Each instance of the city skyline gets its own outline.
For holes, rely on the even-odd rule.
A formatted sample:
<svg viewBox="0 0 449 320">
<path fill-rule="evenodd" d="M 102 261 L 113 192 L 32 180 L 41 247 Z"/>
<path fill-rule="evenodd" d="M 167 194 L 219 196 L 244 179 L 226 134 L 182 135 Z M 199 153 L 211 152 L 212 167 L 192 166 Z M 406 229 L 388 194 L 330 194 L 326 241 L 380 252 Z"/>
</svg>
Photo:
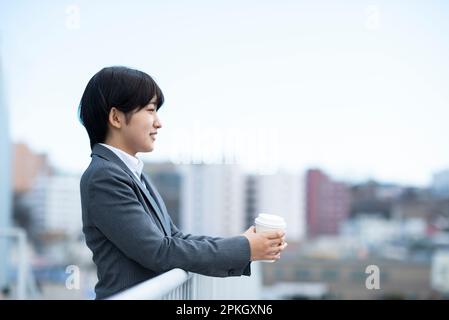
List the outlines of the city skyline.
<svg viewBox="0 0 449 320">
<path fill-rule="evenodd" d="M 372 182 L 380 185 L 391 186 L 397 186 L 401 188 L 416 188 L 431 189 L 435 188 L 438 184 L 443 184 L 438 188 L 447 188 L 447 177 L 449 169 L 446 169 L 434 172 L 430 178 L 428 183 L 422 185 L 406 183 L 402 183 L 399 181 L 383 180 L 370 176 L 353 178 L 339 175 L 323 167 L 311 165 L 295 171 L 289 171 L 288 169 L 280 168 L 276 170 L 254 170 L 248 169 L 239 163 L 232 162 L 228 162 L 224 156 L 220 158 L 220 162 L 215 162 L 201 161 L 201 157 L 194 157 L 187 159 L 181 159 L 179 163 L 170 159 L 155 159 L 142 158 L 141 153 L 136 156 L 143 160 L 144 165 L 167 166 L 165 165 L 181 168 L 192 165 L 212 166 L 221 165 L 228 165 L 237 166 L 245 176 L 264 177 L 290 175 L 306 181 L 307 172 L 311 170 L 317 170 L 322 172 L 331 178 L 339 181 L 349 186 L 354 186 Z M 35 157 L 39 157 L 45 160 L 45 166 L 43 173 L 49 170 L 55 173 L 62 174 L 69 176 L 81 176 L 84 171 L 73 171 L 63 167 L 59 167 L 50 161 L 52 160 L 47 153 L 38 151 L 34 149 L 29 145 L 23 142 L 13 142 L 11 152 L 13 153 L 16 148 L 24 149 Z M 18 171 L 15 173 L 24 176 L 30 175 L 29 169 L 23 165 L 27 160 L 23 155 L 15 151 L 17 156 L 23 158 L 13 158 L 10 164 L 21 163 L 18 167 L 26 168 L 24 172 Z M 33 177 L 38 171 L 29 176 Z"/>
<path fill-rule="evenodd" d="M 445 18 L 449 5 L 443 1 L 419 2 L 347 1 L 336 4 L 331 1 L 316 3 L 288 1 L 276 5 L 263 2 L 212 4 L 198 0 L 197 5 L 135 2 L 132 6 L 119 2 L 111 5 L 106 2 L 40 2 L 24 1 L 12 3 L 0 0 L 0 44 L 5 74 L 4 83 L 10 117 L 11 138 L 15 142 L 25 142 L 38 152 L 45 152 L 56 167 L 80 173 L 88 166 L 90 151 L 87 135 L 77 118 L 77 106 L 87 81 L 96 72 L 106 65 L 125 65 L 138 68 L 155 77 L 167 99 L 159 114 L 163 124 L 153 153 L 140 156 L 145 160 L 202 159 L 220 159 L 220 150 L 227 150 L 225 156 L 236 156 L 247 170 L 271 171 L 278 167 L 291 172 L 302 172 L 311 167 L 318 167 L 340 179 L 358 180 L 369 179 L 421 186 L 429 185 L 433 174 L 449 167 L 449 151 L 444 138 L 449 132 L 444 120 L 448 118 L 449 86 L 448 44 L 449 22 Z"/>
</svg>

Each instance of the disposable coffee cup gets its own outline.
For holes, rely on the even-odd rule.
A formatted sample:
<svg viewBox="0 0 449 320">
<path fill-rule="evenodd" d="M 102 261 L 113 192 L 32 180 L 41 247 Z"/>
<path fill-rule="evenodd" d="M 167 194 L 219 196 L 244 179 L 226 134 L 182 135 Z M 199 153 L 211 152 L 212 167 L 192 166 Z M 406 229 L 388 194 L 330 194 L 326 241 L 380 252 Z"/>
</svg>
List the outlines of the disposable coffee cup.
<svg viewBox="0 0 449 320">
<path fill-rule="evenodd" d="M 256 233 L 259 233 L 271 231 L 280 229 L 285 231 L 286 227 L 286 223 L 283 217 L 275 215 L 263 213 L 260 213 L 256 219 L 255 218 L 255 223 Z M 276 260 L 262 260 L 260 261 L 267 262 L 273 262 Z"/>
</svg>

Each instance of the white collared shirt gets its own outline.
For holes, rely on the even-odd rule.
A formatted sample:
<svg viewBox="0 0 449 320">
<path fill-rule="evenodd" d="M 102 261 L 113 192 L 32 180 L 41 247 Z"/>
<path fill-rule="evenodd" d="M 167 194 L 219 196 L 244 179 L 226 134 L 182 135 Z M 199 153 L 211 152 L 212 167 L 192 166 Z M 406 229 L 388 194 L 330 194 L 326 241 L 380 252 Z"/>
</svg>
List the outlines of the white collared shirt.
<svg viewBox="0 0 449 320">
<path fill-rule="evenodd" d="M 122 150 L 112 146 L 103 143 L 99 143 L 102 145 L 106 147 L 116 154 L 126 165 L 135 175 L 139 180 L 140 181 L 142 181 L 141 176 L 143 168 L 144 165 L 142 160 L 127 153 Z M 143 186 L 146 188 L 145 184 L 142 182 Z"/>
</svg>

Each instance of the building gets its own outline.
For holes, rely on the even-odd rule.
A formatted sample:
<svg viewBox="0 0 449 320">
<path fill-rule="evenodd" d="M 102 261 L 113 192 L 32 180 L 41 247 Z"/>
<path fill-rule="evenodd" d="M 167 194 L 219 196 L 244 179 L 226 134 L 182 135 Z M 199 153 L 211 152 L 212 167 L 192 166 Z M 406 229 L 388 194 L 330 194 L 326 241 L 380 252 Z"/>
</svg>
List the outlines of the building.
<svg viewBox="0 0 449 320">
<path fill-rule="evenodd" d="M 359 214 L 356 218 L 349 219 L 342 224 L 341 229 L 341 237 L 350 238 L 356 240 L 358 244 L 367 246 L 369 248 L 375 248 L 385 246 L 385 244 L 401 238 L 402 234 L 402 223 L 399 221 L 387 219 L 381 216 L 367 215 L 365 216 Z"/>
<path fill-rule="evenodd" d="M 182 177 L 181 200 L 181 225 L 184 232 L 217 236 L 232 236 L 240 234 L 246 229 L 244 206 L 244 195 L 245 182 L 244 177 L 238 165 L 226 164 L 221 165 L 217 164 L 206 165 L 202 164 L 180 165 L 180 170 Z"/>
<path fill-rule="evenodd" d="M 5 95 L 3 85 L 3 69 L 0 58 L 0 178 L 0 229 L 5 229 L 10 227 L 11 211 L 11 176 L 10 174 L 11 168 L 10 150 L 11 148 L 9 126 L 9 116 L 7 110 Z M 6 286 L 8 282 L 7 276 L 8 268 L 8 255 L 9 257 L 7 239 L 1 236 L 0 237 L 0 290 Z"/>
<path fill-rule="evenodd" d="M 446 298 L 449 297 L 449 250 L 436 250 L 432 257 L 431 280 L 431 284 L 433 289 L 434 289 Z"/>
<path fill-rule="evenodd" d="M 76 236 L 81 234 L 82 230 L 81 202 L 79 189 L 80 175 L 64 174 L 60 173 L 58 174 L 54 174 L 49 177 L 46 188 L 45 215 L 45 229 L 62 231 L 65 233 Z"/>
<path fill-rule="evenodd" d="M 431 299 L 435 297 L 435 293 L 432 288 L 430 279 L 431 269 L 431 263 L 425 263 L 374 258 L 362 259 L 315 259 L 305 258 L 297 253 L 289 256 L 285 254 L 276 264 L 263 264 L 263 282 L 265 290 L 270 291 L 273 299 L 277 283 L 289 283 L 293 284 L 326 287 L 325 296 L 304 295 L 305 290 L 298 288 L 296 293 L 290 289 L 289 296 L 285 296 L 285 291 L 280 291 L 277 298 L 290 299 L 334 299 L 351 300 L 364 299 L 368 300 L 391 299 Z M 366 271 L 368 266 L 376 266 L 379 271 L 379 289 L 370 289 L 365 285 L 370 273 Z"/>
<path fill-rule="evenodd" d="M 22 193 L 30 191 L 37 177 L 41 175 L 48 175 L 52 172 L 46 154 L 39 154 L 33 151 L 24 143 L 14 143 L 13 166 L 13 189 L 15 193 Z"/>
<path fill-rule="evenodd" d="M 155 186 L 163 199 L 168 212 L 175 225 L 182 229 L 180 216 L 181 208 L 181 194 L 182 178 L 181 174 L 175 165 L 171 163 L 145 163 L 143 171 L 149 175 L 152 182 Z"/>
<path fill-rule="evenodd" d="M 449 197 L 449 169 L 448 169 L 438 172 L 433 175 L 432 185 L 432 189 L 435 194 L 436 195 L 440 197 Z"/>
<path fill-rule="evenodd" d="M 27 194 L 25 198 L 28 205 L 32 210 L 35 232 L 41 235 L 46 235 L 54 233 L 76 237 L 80 235 L 82 231 L 82 227 L 81 204 L 79 186 L 80 176 L 61 173 L 55 173 L 48 176 L 42 175 L 38 176 L 32 188 Z"/>
<path fill-rule="evenodd" d="M 349 216 L 350 204 L 350 194 L 347 186 L 343 183 L 334 181 L 321 171 L 317 169 L 312 169 L 307 171 L 306 176 L 306 210 L 307 232 L 307 237 L 314 237 L 322 235 L 334 235 L 338 234 L 341 223 Z"/>
<path fill-rule="evenodd" d="M 404 188 L 391 184 L 382 184 L 371 180 L 366 182 L 357 184 L 351 187 L 351 201 L 350 216 L 355 217 L 358 215 L 365 215 L 370 214 L 376 216 L 381 216 L 385 218 L 390 218 L 392 214 L 392 206 L 402 195 L 404 191 Z"/>
<path fill-rule="evenodd" d="M 259 208 L 258 205 L 258 184 L 257 175 L 250 174 L 245 177 L 245 220 L 244 225 L 247 227 L 254 225 L 255 218 L 257 217 Z"/>
<path fill-rule="evenodd" d="M 246 197 L 245 201 L 246 211 L 246 226 L 253 225 L 255 217 L 260 213 L 266 213 L 280 215 L 287 221 L 286 239 L 290 241 L 301 241 L 305 236 L 305 213 L 303 185 L 302 179 L 296 175 L 284 173 L 277 173 L 268 175 L 249 175 L 246 179 Z"/>
<path fill-rule="evenodd" d="M 52 171 L 46 154 L 39 154 L 32 150 L 25 143 L 16 143 L 13 148 L 12 167 L 13 188 L 14 192 L 13 205 L 13 220 L 15 225 L 22 228 L 26 231 L 32 242 L 35 242 L 39 233 L 44 229 L 44 212 L 40 209 L 45 206 L 36 207 L 34 202 L 42 203 L 43 200 L 36 201 L 45 197 L 38 194 L 44 192 L 45 185 L 36 190 L 38 184 L 42 184 L 42 181 L 47 181 L 47 178 L 51 175 Z"/>
</svg>

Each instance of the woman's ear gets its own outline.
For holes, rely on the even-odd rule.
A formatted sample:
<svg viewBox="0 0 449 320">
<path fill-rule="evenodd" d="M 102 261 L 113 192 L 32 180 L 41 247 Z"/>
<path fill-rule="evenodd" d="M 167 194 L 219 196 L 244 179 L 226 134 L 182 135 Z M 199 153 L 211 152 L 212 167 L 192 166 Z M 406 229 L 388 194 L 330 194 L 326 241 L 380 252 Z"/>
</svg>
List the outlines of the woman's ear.
<svg viewBox="0 0 449 320">
<path fill-rule="evenodd" d="M 124 115 L 121 111 L 114 107 L 112 107 L 109 113 L 109 124 L 113 127 L 119 129 L 120 129 L 122 125 L 124 122 Z"/>
</svg>

